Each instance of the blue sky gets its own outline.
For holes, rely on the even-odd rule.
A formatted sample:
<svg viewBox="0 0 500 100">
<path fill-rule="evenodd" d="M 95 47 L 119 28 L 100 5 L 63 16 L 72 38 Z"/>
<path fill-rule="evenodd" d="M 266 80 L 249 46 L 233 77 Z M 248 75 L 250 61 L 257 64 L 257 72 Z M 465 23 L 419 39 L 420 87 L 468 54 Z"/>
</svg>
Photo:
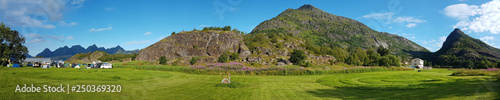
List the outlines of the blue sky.
<svg viewBox="0 0 500 100">
<path fill-rule="evenodd" d="M 168 36 L 173 32 L 179 32 L 185 30 L 201 29 L 206 26 L 222 26 L 229 25 L 242 31 L 249 32 L 260 23 L 276 16 L 283 11 L 289 8 L 295 9 L 305 4 L 310 4 L 329 13 L 354 19 L 359 21 L 378 31 L 399 35 L 407 38 L 432 51 L 438 50 L 446 37 L 455 27 L 461 28 L 465 33 L 482 40 L 491 45 L 498 48 L 500 43 L 496 41 L 500 32 L 500 0 L 494 0 L 374 0 L 291 0 L 287 1 L 279 0 L 145 0 L 52 0 L 1 0 L 0 5 L 0 20 L 15 30 L 19 31 L 26 39 L 26 45 L 31 55 L 35 55 L 47 48 L 53 50 L 63 46 L 81 45 L 85 48 L 93 44 L 108 48 L 119 45 L 127 50 L 142 49 Z"/>
</svg>

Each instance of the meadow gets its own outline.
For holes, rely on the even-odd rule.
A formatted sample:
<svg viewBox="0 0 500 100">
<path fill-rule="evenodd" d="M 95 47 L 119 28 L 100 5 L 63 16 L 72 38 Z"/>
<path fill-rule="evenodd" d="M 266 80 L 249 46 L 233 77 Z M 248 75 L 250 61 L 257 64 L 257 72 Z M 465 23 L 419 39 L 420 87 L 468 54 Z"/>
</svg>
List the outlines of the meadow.
<svg viewBox="0 0 500 100">
<path fill-rule="evenodd" d="M 221 75 L 212 75 L 190 74 L 185 72 L 130 68 L 98 69 L 50 68 L 52 69 L 46 69 L 26 67 L 22 68 L 12 68 L 0 67 L 0 99 L 85 99 L 168 99 L 172 100 L 197 99 L 254 99 L 258 100 L 293 99 L 404 99 L 451 99 L 455 100 L 460 99 L 498 99 L 500 94 L 499 82 L 496 82 L 496 77 L 490 76 L 450 76 L 454 71 L 443 69 L 425 70 L 421 72 L 412 70 L 404 71 L 389 71 L 385 70 L 359 73 L 344 73 L 313 75 L 301 75 L 285 76 L 273 75 L 269 76 L 249 75 L 231 75 L 231 81 L 239 84 L 234 87 L 222 86 L 218 85 L 221 81 Z M 121 92 L 109 93 L 90 93 L 86 92 L 80 93 L 24 93 L 14 92 L 17 85 L 22 85 L 24 84 L 34 84 L 35 86 L 67 84 L 71 85 L 121 85 L 122 89 Z"/>
</svg>

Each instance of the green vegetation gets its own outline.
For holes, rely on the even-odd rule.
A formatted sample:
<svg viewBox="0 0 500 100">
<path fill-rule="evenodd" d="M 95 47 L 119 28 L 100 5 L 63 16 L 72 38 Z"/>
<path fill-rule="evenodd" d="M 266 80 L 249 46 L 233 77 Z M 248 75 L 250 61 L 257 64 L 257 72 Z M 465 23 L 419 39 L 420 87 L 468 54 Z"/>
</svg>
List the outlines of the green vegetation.
<svg viewBox="0 0 500 100">
<path fill-rule="evenodd" d="M 25 43 L 25 39 L 17 30 L 13 30 L 2 22 L 0 24 L 0 65 L 6 66 L 9 62 L 8 62 L 10 58 L 11 62 L 17 63 L 21 62 L 26 58 L 25 54 L 28 54 L 29 51 L 28 50 L 23 44 Z"/>
<path fill-rule="evenodd" d="M 163 64 L 162 65 L 166 64 L 167 60 L 165 56 L 161 56 L 159 59 L 159 64 Z"/>
<path fill-rule="evenodd" d="M 302 65 L 305 61 L 307 58 L 307 57 L 303 51 L 299 50 L 293 50 L 292 52 L 289 60 L 295 65 Z"/>
<path fill-rule="evenodd" d="M 236 75 L 231 74 L 231 82 L 237 84 L 220 84 L 222 79 L 220 74 L 214 75 L 198 75 L 175 72 L 152 70 L 144 70 L 123 68 L 105 69 L 89 69 L 57 68 L 45 69 L 25 67 L 23 68 L 10 68 L 0 67 L 0 94 L 2 99 L 16 100 L 23 99 L 115 99 L 174 99 L 178 100 L 185 99 L 271 99 L 376 99 L 448 99 L 452 100 L 475 99 L 491 99 L 500 98 L 499 94 L 498 85 L 492 85 L 499 82 L 492 82 L 489 76 L 449 76 L 452 71 L 442 70 L 434 70 L 427 72 L 405 71 L 391 71 L 364 73 L 324 75 L 292 76 L 258 76 Z M 121 92 L 111 93 L 84 92 L 80 93 L 70 92 L 69 94 L 65 93 L 19 93 L 13 92 L 17 85 L 22 85 L 25 84 L 39 86 L 48 85 L 57 86 L 61 84 L 78 85 L 121 85 L 122 89 Z M 492 89 L 483 86 L 491 86 Z M 139 61 L 134 61 L 134 63 L 139 63 Z"/>
<path fill-rule="evenodd" d="M 231 61 L 234 61 L 239 59 L 239 53 L 235 52 L 231 54 L 229 58 L 230 58 Z"/>
<path fill-rule="evenodd" d="M 121 60 L 127 59 L 134 60 L 136 58 L 137 54 L 138 53 L 133 53 L 131 54 L 106 54 L 99 58 L 99 60 L 101 60 L 103 62 L 114 61 L 112 60 L 123 61 Z"/>
<path fill-rule="evenodd" d="M 199 58 L 197 57 L 192 57 L 189 62 L 192 66 L 193 65 L 196 63 Z"/>
<path fill-rule="evenodd" d="M 227 62 L 229 57 L 229 51 L 228 53 L 227 51 L 223 53 L 219 56 L 218 61 L 218 62 L 222 62 L 223 63 Z"/>
</svg>

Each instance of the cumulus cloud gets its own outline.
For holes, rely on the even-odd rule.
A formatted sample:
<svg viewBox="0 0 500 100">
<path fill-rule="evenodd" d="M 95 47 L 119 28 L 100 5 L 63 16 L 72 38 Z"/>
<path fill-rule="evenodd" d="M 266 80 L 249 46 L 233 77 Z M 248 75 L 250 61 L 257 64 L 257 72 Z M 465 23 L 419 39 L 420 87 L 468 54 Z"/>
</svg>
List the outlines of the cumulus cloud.
<svg viewBox="0 0 500 100">
<path fill-rule="evenodd" d="M 482 37 L 479 39 L 491 46 L 494 46 L 496 44 L 494 43 L 490 42 L 496 39 L 492 36 L 485 36 L 483 37 Z"/>
<path fill-rule="evenodd" d="M 414 23 L 410 23 L 404 26 L 407 26 L 405 27 L 411 28 L 416 26 L 416 24 Z"/>
<path fill-rule="evenodd" d="M 0 0 L 0 16 L 2 16 L 0 19 L 1 20 L 10 25 L 16 26 L 29 27 L 44 28 L 49 29 L 56 28 L 55 25 L 48 23 L 62 19 L 64 13 L 68 7 L 79 6 L 83 5 L 84 0 L 78 0 L 74 1 L 68 0 Z M 76 2 L 71 4 L 70 2 Z"/>
<path fill-rule="evenodd" d="M 129 45 L 136 44 L 141 44 L 149 42 L 149 40 L 145 40 L 143 41 L 134 41 L 126 42 L 125 44 Z"/>
<path fill-rule="evenodd" d="M 152 35 L 152 32 L 145 32 L 144 35 Z"/>
<path fill-rule="evenodd" d="M 441 49 L 442 45 L 445 41 L 447 37 L 445 36 L 440 36 L 442 37 L 438 37 L 438 39 L 432 39 L 425 41 L 420 42 L 425 45 L 428 45 L 426 46 L 424 47 L 432 51 L 437 51 L 440 47 Z"/>
<path fill-rule="evenodd" d="M 98 29 L 92 28 L 88 31 L 92 31 L 90 32 L 94 31 L 98 31 L 111 30 L 112 28 L 113 27 L 110 27 L 106 28 L 100 28 Z"/>
<path fill-rule="evenodd" d="M 491 1 L 486 3 L 479 6 L 476 5 L 458 4 L 447 6 L 444 10 L 444 14 L 449 17 L 459 20 L 459 22 L 452 27 L 458 28 L 460 28 L 463 30 L 468 30 L 476 32 L 488 32 L 493 34 L 497 34 L 500 33 L 500 0 L 493 0 Z"/>
</svg>

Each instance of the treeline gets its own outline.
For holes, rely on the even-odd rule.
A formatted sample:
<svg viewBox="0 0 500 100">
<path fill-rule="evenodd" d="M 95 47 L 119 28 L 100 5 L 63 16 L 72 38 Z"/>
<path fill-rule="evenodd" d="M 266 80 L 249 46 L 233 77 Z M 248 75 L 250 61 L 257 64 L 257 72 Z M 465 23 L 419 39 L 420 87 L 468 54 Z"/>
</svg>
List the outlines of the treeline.
<svg viewBox="0 0 500 100">
<path fill-rule="evenodd" d="M 334 47 L 333 50 L 326 49 L 324 53 L 334 56 L 337 60 L 338 62 L 342 62 L 353 65 L 360 66 L 401 66 L 401 59 L 397 56 L 389 54 L 389 50 L 381 46 L 379 46 L 376 50 L 373 48 L 365 50 L 362 49 L 358 47 L 353 48 L 349 48 L 346 50 L 338 47 Z"/>
<path fill-rule="evenodd" d="M 239 29 L 234 28 L 234 29 L 230 26 L 218 27 L 212 26 L 210 27 L 204 27 L 201 31 L 215 30 L 218 31 L 232 31 L 237 33 L 244 34 L 244 32 L 237 30 Z M 196 29 L 193 30 L 196 31 Z"/>
<path fill-rule="evenodd" d="M 435 67 L 448 68 L 464 68 L 479 69 L 494 68 L 498 68 L 500 65 L 500 61 L 494 61 L 486 60 L 485 58 L 477 59 L 468 59 L 464 57 L 458 57 L 454 55 L 442 55 L 438 57 L 433 61 L 437 62 L 435 63 L 434 64 Z"/>
</svg>

